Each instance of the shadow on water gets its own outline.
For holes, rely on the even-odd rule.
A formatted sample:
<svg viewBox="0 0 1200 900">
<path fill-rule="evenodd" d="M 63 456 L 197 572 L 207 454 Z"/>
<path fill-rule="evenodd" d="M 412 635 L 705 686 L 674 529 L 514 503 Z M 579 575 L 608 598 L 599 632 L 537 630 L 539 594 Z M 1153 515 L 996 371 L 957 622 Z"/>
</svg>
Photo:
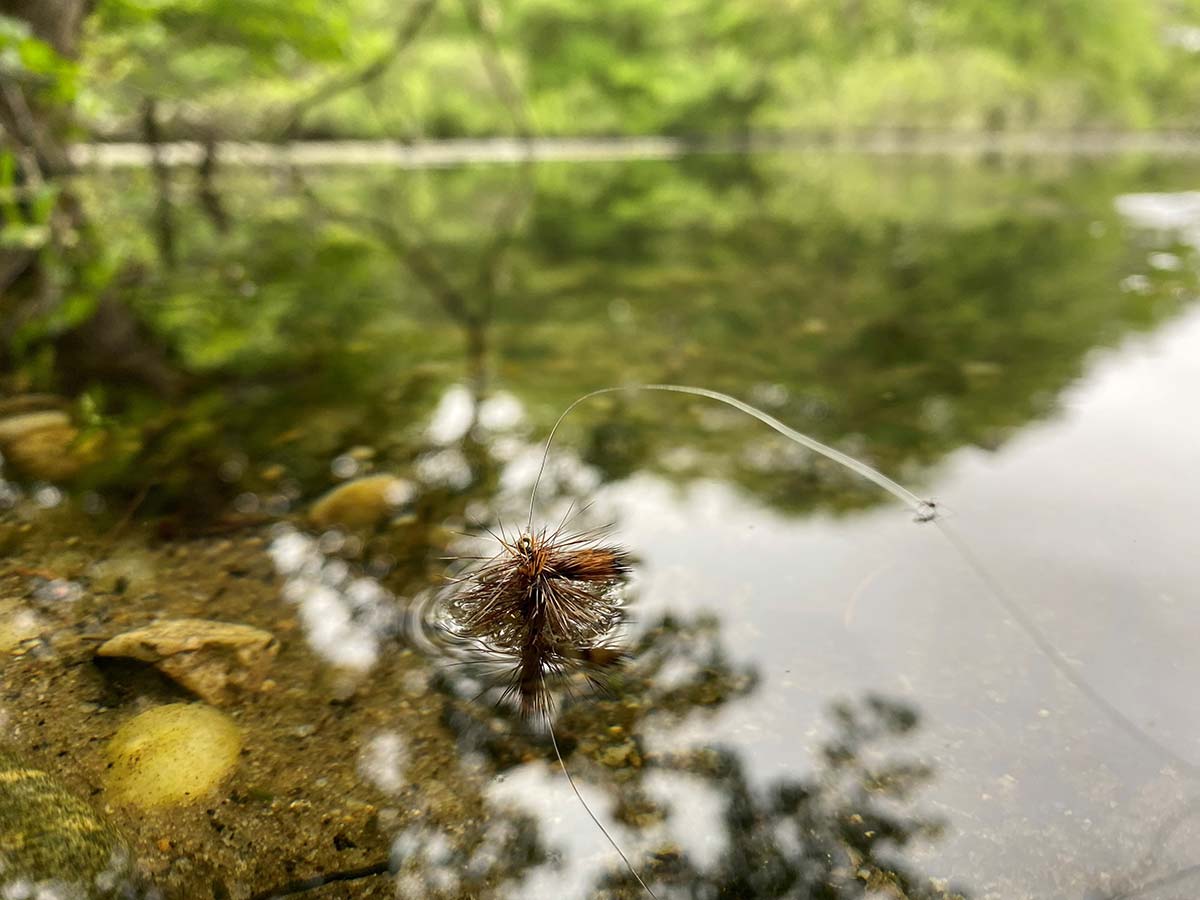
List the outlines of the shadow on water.
<svg viewBox="0 0 1200 900">
<path fill-rule="evenodd" d="M 815 761 L 797 760 L 797 769 L 811 769 L 805 778 L 783 778 L 764 785 L 753 784 L 738 753 L 716 743 L 668 752 L 646 751 L 647 733 L 686 725 L 694 716 L 711 720 L 721 707 L 748 695 L 758 683 L 755 671 L 733 665 L 722 648 L 717 621 L 663 619 L 648 628 L 631 651 L 631 661 L 613 685 L 612 696 L 566 702 L 555 725 L 567 765 L 611 795 L 612 818 L 637 845 L 648 848 L 642 875 L 661 896 L 712 897 L 864 897 L 880 890 L 911 898 L 963 897 L 956 889 L 919 873 L 904 860 L 909 844 L 936 841 L 942 826 L 910 809 L 915 793 L 935 775 L 931 767 L 898 754 L 893 746 L 918 727 L 918 713 L 908 704 L 870 695 L 858 704 L 836 703 L 831 710 L 833 733 L 820 747 Z M 460 698 L 448 711 L 464 753 L 483 752 L 500 775 L 550 753 L 545 736 L 537 738 L 513 715 L 468 700 L 450 678 L 450 690 Z M 604 874 L 589 892 L 570 869 L 555 876 L 563 895 L 644 896 L 632 874 Z M 682 826 L 688 846 L 640 837 L 671 825 Z M 707 815 L 686 822 L 697 798 L 709 800 Z M 557 803 L 572 802 L 560 788 Z"/>
<path fill-rule="evenodd" d="M 268 692 L 243 698 L 234 711 L 248 741 L 239 770 L 217 799 L 164 815 L 111 811 L 166 895 L 231 897 L 391 859 L 392 876 L 323 886 L 320 896 L 639 896 L 633 877 L 618 871 L 556 771 L 548 738 L 478 696 L 478 686 L 411 635 L 412 620 L 461 545 L 460 533 L 520 520 L 540 440 L 568 402 L 596 386 L 667 380 L 732 391 L 902 479 L 919 482 L 959 448 L 995 448 L 1049 416 L 1098 349 L 1161 326 L 1186 308 L 1195 290 L 1195 250 L 1174 230 L 1148 236 L 1122 220 L 1113 199 L 1130 188 L 1188 179 L 1128 161 L 1076 167 L 1000 162 L 990 169 L 933 161 L 810 156 L 408 172 L 373 170 L 199 172 L 195 205 L 170 200 L 189 172 L 120 172 L 75 185 L 102 235 L 87 269 L 61 275 L 79 291 L 73 306 L 41 311 L 32 283 L 7 298 L 0 413 L 4 692 L 0 707 L 14 747 L 85 795 L 103 792 L 103 743 L 136 708 L 193 696 L 144 666 L 98 668 L 91 659 L 96 640 L 160 618 L 198 617 L 258 625 L 284 642 Z M 721 731 L 693 738 L 779 679 L 728 651 L 737 617 L 660 611 L 631 627 L 632 659 L 608 695 L 564 700 L 555 725 L 565 760 L 662 897 L 953 897 L 972 890 L 976 872 L 929 849 L 966 822 L 928 818 L 910 803 L 918 788 L 937 788 L 930 747 L 898 752 L 917 735 L 922 696 L 839 704 L 783 767 L 767 771 Z M 645 476 L 677 490 L 716 482 L 751 500 L 762 519 L 850 521 L 880 499 L 832 467 L 702 403 L 601 399 L 566 425 L 545 486 L 550 506 Z M 1163 877 L 1149 858 L 1103 880 L 1116 898 Z M 1182 801 L 1160 838 L 1186 840 L 1194 806 Z M 714 561 L 695 557 L 694 576 L 703 581 Z M 850 694 L 822 686 L 813 703 Z"/>
</svg>

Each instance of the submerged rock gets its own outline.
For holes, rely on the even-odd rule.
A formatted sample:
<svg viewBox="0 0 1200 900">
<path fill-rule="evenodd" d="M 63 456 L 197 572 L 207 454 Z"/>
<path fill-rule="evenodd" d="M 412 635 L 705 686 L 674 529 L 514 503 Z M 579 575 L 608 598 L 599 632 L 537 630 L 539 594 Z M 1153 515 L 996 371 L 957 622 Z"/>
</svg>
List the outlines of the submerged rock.
<svg viewBox="0 0 1200 900">
<path fill-rule="evenodd" d="M 16 470 L 30 478 L 53 482 L 68 480 L 76 475 L 85 465 L 85 460 L 74 452 L 74 444 L 79 435 L 78 430 L 71 424 L 52 425 L 23 433 L 0 445 L 6 459 Z"/>
<path fill-rule="evenodd" d="M 109 742 L 106 753 L 110 764 L 105 785 L 113 799 L 143 808 L 184 805 L 202 798 L 216 789 L 235 769 L 242 743 L 241 732 L 231 718 L 211 707 L 197 704 L 172 704 L 151 709 L 136 716 L 121 727 Z"/>
<path fill-rule="evenodd" d="M 26 412 L 0 417 L 0 444 L 7 443 L 40 430 L 62 428 L 70 425 L 70 419 L 67 414 L 59 410 L 44 410 L 42 411 Z"/>
<path fill-rule="evenodd" d="M 0 454 L 20 473 L 30 478 L 53 482 L 69 480 L 97 457 L 95 442 L 80 441 L 81 431 L 73 424 L 69 415 L 60 408 L 37 408 L 41 406 L 60 407 L 67 401 L 47 395 L 27 395 L 8 400 L 0 406 Z"/>
<path fill-rule="evenodd" d="M 23 413 L 30 412 L 63 409 L 68 408 L 69 402 L 60 396 L 48 393 L 26 393 L 0 398 L 0 419 L 9 418 Z"/>
<path fill-rule="evenodd" d="M 278 641 L 269 632 L 246 625 L 197 619 L 174 619 L 160 621 L 140 629 L 120 634 L 101 645 L 96 652 L 98 656 L 128 658 L 150 663 L 181 685 L 208 702 L 219 705 L 234 699 L 239 691 L 259 691 L 264 684 L 266 673 L 279 649 Z"/>
<path fill-rule="evenodd" d="M 85 802 L 72 794 L 47 773 L 26 764 L 14 754 L 0 750 L 0 897 L 63 897 L 110 898 L 138 896 L 131 854 L 119 834 Z"/>
<path fill-rule="evenodd" d="M 599 759 L 605 767 L 617 769 L 629 767 L 639 768 L 641 764 L 641 759 L 636 747 L 631 740 L 626 742 L 608 747 L 600 754 Z"/>
<path fill-rule="evenodd" d="M 0 599 L 0 653 L 19 655 L 42 634 L 44 624 L 36 612 L 15 599 Z"/>
<path fill-rule="evenodd" d="M 350 528 L 366 528 L 377 524 L 413 498 L 415 491 L 411 482 L 391 475 L 375 475 L 352 480 L 329 491 L 314 503 L 309 514 L 310 519 L 317 527 L 326 528 L 338 525 Z"/>
</svg>

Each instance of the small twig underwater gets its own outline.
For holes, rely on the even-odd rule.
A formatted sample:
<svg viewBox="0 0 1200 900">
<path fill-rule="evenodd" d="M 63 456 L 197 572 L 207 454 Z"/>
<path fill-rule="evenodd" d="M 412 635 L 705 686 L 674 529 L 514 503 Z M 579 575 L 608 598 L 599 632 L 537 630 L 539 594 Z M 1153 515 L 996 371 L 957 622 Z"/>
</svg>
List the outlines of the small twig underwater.
<svg viewBox="0 0 1200 900">
<path fill-rule="evenodd" d="M 334 883 L 352 881 L 390 873 L 393 867 L 390 860 L 348 870 L 344 870 L 310 878 L 296 880 L 272 889 L 254 894 L 248 900 L 267 900 L 307 892 Z"/>
</svg>

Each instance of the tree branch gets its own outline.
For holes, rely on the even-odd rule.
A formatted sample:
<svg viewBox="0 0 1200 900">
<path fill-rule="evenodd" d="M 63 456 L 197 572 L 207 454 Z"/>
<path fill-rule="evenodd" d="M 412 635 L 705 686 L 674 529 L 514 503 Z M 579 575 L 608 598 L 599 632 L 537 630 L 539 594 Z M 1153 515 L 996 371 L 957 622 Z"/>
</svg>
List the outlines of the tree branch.
<svg viewBox="0 0 1200 900">
<path fill-rule="evenodd" d="M 352 214 L 332 209 L 323 202 L 297 172 L 292 172 L 295 182 L 313 210 L 323 218 L 361 229 L 374 236 L 425 288 L 453 321 L 468 328 L 478 321 L 479 315 L 471 309 L 466 298 L 445 273 L 425 245 L 407 236 L 394 224 L 381 218 L 363 213 Z"/>
<path fill-rule="evenodd" d="M 516 133 L 528 146 L 534 132 L 521 94 L 503 61 L 496 36 L 489 23 L 479 0 L 460 0 L 468 20 L 479 36 L 479 52 L 485 70 L 494 90 L 508 109 Z"/>
<path fill-rule="evenodd" d="M 38 168 L 44 175 L 51 176 L 69 172 L 71 167 L 64 151 L 49 138 L 39 123 L 21 87 L 13 80 L 2 80 L 0 84 L 0 125 L 18 147 L 26 149 L 32 153 L 36 160 Z"/>
<path fill-rule="evenodd" d="M 398 26 L 390 45 L 362 68 L 352 72 L 335 75 L 293 105 L 281 130 L 283 139 L 292 139 L 299 133 L 305 116 L 312 110 L 344 92 L 366 85 L 383 75 L 399 56 L 416 38 L 430 17 L 437 4 L 437 0 L 420 0 Z"/>
</svg>

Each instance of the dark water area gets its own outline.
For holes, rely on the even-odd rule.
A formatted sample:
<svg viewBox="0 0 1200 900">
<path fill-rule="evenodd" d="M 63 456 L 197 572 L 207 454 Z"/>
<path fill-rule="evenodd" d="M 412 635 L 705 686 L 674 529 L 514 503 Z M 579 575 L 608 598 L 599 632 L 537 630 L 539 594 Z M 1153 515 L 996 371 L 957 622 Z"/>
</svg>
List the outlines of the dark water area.
<svg viewBox="0 0 1200 900">
<path fill-rule="evenodd" d="M 296 881 L 388 862 L 391 872 L 315 888 L 308 897 L 645 897 L 570 790 L 545 729 L 498 703 L 477 668 L 456 666 L 439 638 L 451 557 L 495 552 L 487 530 L 522 528 L 547 432 L 573 399 L 603 386 L 665 382 L 722 390 L 871 465 L 937 505 L 940 522 L 921 522 L 879 488 L 718 403 L 674 394 L 612 393 L 581 403 L 558 430 L 539 493 L 534 525 L 600 526 L 635 559 L 625 596 L 627 661 L 604 691 L 556 691 L 555 737 L 583 795 L 660 898 L 1192 898 L 1200 887 L 1200 720 L 1193 697 L 1200 676 L 1200 569 L 1195 549 L 1200 372 L 1200 163 L 1139 158 L 949 160 L 814 154 L 405 171 L 371 168 L 93 174 L 75 186 L 105 240 L 106 288 L 16 330 L 0 382 L 0 716 L 8 750 L 82 797 L 128 841 L 137 864 L 165 897 L 246 898 Z M 250 625 L 276 638 L 267 677 L 206 698 L 238 726 L 242 745 L 232 772 L 200 798 L 148 809 L 114 789 L 107 746 L 124 724 L 151 707 L 197 699 L 197 690 L 147 664 L 94 656 L 107 637 L 181 617 Z M 78 323 L 109 307 L 113 325 L 78 339 Z M 987 570 L 982 581 L 955 539 Z"/>
</svg>

